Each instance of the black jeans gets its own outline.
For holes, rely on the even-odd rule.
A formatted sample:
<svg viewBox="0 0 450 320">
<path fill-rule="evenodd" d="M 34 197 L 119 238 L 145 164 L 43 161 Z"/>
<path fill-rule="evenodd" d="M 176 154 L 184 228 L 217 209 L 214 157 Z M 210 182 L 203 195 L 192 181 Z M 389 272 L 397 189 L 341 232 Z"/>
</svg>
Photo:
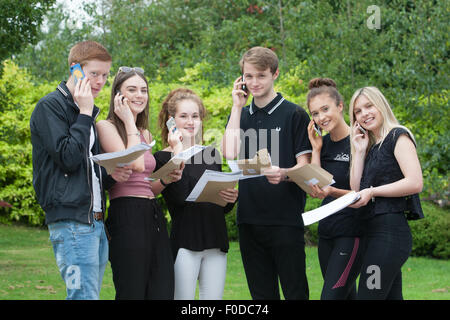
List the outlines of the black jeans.
<svg viewBox="0 0 450 320">
<path fill-rule="evenodd" d="M 364 239 L 357 237 L 338 237 L 331 239 L 319 238 L 318 253 L 320 265 L 324 282 L 321 295 L 321 300 L 351 300 L 356 299 L 356 280 L 360 272 L 364 248 Z"/>
<path fill-rule="evenodd" d="M 174 263 L 164 216 L 156 200 L 134 197 L 122 197 L 111 200 L 108 216 L 106 222 L 111 237 L 110 244 L 110 259 L 116 293 L 116 299 L 131 299 L 135 300 L 154 299 L 172 300 L 174 295 Z"/>
<path fill-rule="evenodd" d="M 402 279 L 401 268 L 408 258 L 412 249 L 412 238 L 410 229 L 405 216 L 403 213 L 391 213 L 387 214 L 376 215 L 368 221 L 367 238 L 367 245 L 364 256 L 358 290 L 358 299 L 365 300 L 380 299 L 395 300 L 402 300 Z"/>
<path fill-rule="evenodd" d="M 276 300 L 280 299 L 278 280 L 279 278 L 285 299 L 298 300 L 302 299 L 306 301 L 309 297 L 309 291 L 305 267 L 305 254 L 304 229 L 299 227 L 287 226 L 265 226 L 259 225 L 239 224 L 239 238 L 241 254 L 248 284 L 251 295 L 253 299 L 258 300 L 267 299 Z"/>
</svg>

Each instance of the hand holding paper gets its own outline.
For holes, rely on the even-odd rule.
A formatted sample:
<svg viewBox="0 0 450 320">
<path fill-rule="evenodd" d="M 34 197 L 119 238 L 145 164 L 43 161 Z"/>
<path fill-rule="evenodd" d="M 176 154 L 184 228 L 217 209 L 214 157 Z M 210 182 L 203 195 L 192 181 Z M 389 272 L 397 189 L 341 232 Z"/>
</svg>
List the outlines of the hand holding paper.
<svg viewBox="0 0 450 320">
<path fill-rule="evenodd" d="M 306 212 L 302 214 L 302 218 L 305 226 L 309 225 L 327 217 L 341 210 L 346 207 L 355 202 L 359 199 L 359 194 L 353 191 L 351 191 L 345 195 L 327 204 L 313 210 Z"/>
<path fill-rule="evenodd" d="M 311 188 L 310 184 L 317 185 L 321 188 L 328 186 L 334 183 L 333 176 L 328 172 L 319 166 L 315 164 L 308 164 L 298 168 L 287 169 L 287 174 L 291 180 L 292 180 L 301 188 L 306 192 L 310 194 L 314 191 Z"/>
<path fill-rule="evenodd" d="M 193 145 L 195 146 L 189 148 L 183 152 L 179 153 L 173 157 L 163 166 L 156 171 L 152 173 L 148 179 L 151 180 L 163 179 L 166 183 L 170 179 L 170 174 L 175 170 L 181 169 L 182 164 L 188 160 L 196 154 L 204 150 L 207 147 L 198 145 Z"/>
<path fill-rule="evenodd" d="M 154 146 L 156 141 L 154 139 L 151 144 L 141 143 L 133 146 L 125 150 L 114 152 L 99 154 L 90 157 L 93 161 L 104 167 L 109 175 L 113 173 L 116 167 L 124 167 L 128 165 Z"/>
<path fill-rule="evenodd" d="M 209 170 L 205 170 L 205 171 L 190 194 L 186 199 L 186 201 L 201 202 L 210 202 L 224 207 L 229 201 L 227 200 L 233 200 L 237 195 L 237 190 L 230 193 L 229 189 L 234 189 L 239 179 L 242 175 L 241 171 L 232 173 L 228 172 L 221 172 Z M 225 194 L 225 198 L 222 196 Z"/>
</svg>

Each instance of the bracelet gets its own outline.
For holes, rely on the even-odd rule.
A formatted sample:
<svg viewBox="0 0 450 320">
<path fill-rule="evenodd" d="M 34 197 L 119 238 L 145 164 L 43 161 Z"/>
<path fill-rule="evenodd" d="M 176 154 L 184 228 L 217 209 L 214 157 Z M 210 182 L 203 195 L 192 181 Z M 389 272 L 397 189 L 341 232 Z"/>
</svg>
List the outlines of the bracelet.
<svg viewBox="0 0 450 320">
<path fill-rule="evenodd" d="M 134 136 L 135 135 L 139 137 L 140 135 L 140 133 L 134 133 L 130 134 L 127 134 L 127 136 Z"/>
<path fill-rule="evenodd" d="M 167 185 L 161 178 L 160 181 L 161 185 L 164 185 L 162 186 L 167 187 L 168 183 Z"/>
</svg>

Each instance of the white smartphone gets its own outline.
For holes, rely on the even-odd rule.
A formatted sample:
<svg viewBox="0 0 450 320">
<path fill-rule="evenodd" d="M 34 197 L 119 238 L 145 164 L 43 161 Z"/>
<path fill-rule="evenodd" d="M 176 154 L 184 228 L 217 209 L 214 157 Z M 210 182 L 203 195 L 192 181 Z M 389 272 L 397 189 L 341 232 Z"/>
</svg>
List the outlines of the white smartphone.
<svg viewBox="0 0 450 320">
<path fill-rule="evenodd" d="M 175 120 L 172 116 L 167 120 L 166 125 L 169 131 L 172 127 L 173 129 L 173 133 L 176 129 L 176 124 Z"/>
</svg>

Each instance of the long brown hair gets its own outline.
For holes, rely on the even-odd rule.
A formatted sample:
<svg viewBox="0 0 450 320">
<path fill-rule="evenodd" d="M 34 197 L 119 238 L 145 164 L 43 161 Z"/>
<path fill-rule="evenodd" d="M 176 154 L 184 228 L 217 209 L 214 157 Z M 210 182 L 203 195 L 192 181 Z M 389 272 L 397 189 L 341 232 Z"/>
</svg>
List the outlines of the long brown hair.
<svg viewBox="0 0 450 320">
<path fill-rule="evenodd" d="M 178 88 L 170 92 L 163 102 L 161 110 L 159 114 L 159 125 L 161 129 L 161 137 L 163 145 L 166 146 L 168 145 L 168 129 L 166 123 L 171 116 L 175 117 L 177 106 L 180 101 L 186 100 L 190 100 L 194 102 L 198 105 L 200 118 L 202 121 L 206 115 L 206 110 L 200 97 L 193 91 L 189 89 L 185 88 Z M 202 123 L 201 132 L 203 136 L 203 122 Z M 202 135 L 201 139 L 203 142 L 203 137 Z"/>
<path fill-rule="evenodd" d="M 136 75 L 143 79 L 145 81 L 147 88 L 147 95 L 148 93 L 148 81 L 142 73 L 141 73 L 134 70 L 129 72 L 123 72 L 119 71 L 116 75 L 113 83 L 111 93 L 109 113 L 108 112 L 107 120 L 111 121 L 116 127 L 121 138 L 125 146 L 127 145 L 127 133 L 123 121 L 115 114 L 114 109 L 114 99 L 116 95 L 120 90 L 123 83 L 130 78 Z M 145 108 L 142 112 L 137 115 L 136 123 L 136 127 L 141 131 L 142 130 L 148 129 L 149 115 L 149 97 L 148 99 Z"/>
</svg>

